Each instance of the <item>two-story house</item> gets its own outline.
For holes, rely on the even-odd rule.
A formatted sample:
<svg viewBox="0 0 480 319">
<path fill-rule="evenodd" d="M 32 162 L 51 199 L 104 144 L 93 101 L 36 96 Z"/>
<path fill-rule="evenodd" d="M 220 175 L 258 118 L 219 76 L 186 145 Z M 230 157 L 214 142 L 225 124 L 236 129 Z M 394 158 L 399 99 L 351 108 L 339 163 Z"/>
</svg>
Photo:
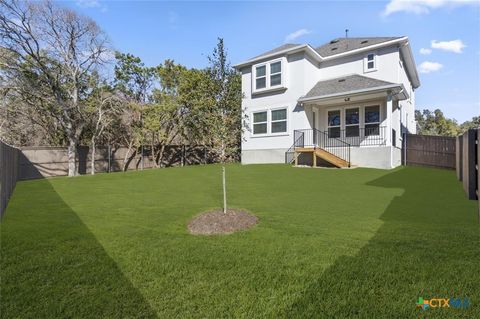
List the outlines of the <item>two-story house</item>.
<svg viewBox="0 0 480 319">
<path fill-rule="evenodd" d="M 290 163 L 314 165 L 353 166 L 383 168 L 392 168 L 401 164 L 403 133 L 415 133 L 415 91 L 420 83 L 408 37 L 370 37 L 366 38 L 340 38 L 316 48 L 306 44 L 286 44 L 234 66 L 242 73 L 242 91 L 244 95 L 242 106 L 245 124 L 242 140 L 242 163 Z"/>
</svg>

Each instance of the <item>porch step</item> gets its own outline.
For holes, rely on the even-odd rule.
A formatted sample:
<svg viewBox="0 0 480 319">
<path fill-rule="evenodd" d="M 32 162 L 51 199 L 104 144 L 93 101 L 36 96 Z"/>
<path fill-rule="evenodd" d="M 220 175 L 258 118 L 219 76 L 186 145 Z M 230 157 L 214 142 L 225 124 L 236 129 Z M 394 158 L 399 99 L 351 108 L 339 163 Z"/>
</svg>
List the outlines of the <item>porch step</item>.
<svg viewBox="0 0 480 319">
<path fill-rule="evenodd" d="M 315 155 L 330 163 L 335 166 L 341 168 L 350 166 L 348 162 L 338 157 L 333 154 L 328 152 L 323 149 L 319 148 L 315 148 Z"/>
<path fill-rule="evenodd" d="M 319 148 L 295 148 L 295 152 L 298 153 L 314 153 L 315 156 L 320 158 L 339 168 L 349 167 L 349 163 L 346 161 L 327 151 L 323 149 Z M 316 163 L 316 160 L 314 160 L 314 163 Z"/>
</svg>

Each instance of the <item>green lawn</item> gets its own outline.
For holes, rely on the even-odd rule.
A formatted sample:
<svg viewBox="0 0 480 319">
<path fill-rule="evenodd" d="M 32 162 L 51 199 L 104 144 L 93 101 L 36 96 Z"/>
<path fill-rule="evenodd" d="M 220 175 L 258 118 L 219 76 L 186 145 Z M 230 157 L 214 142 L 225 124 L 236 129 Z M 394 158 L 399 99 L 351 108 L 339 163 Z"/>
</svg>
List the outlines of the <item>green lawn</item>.
<svg viewBox="0 0 480 319">
<path fill-rule="evenodd" d="M 252 230 L 225 236 L 204 237 L 189 235 L 186 230 L 187 221 L 198 213 L 221 205 L 221 166 L 212 165 L 30 181 L 19 183 L 1 224 L 1 317 L 10 318 L 190 318 L 240 317 L 245 318 L 456 318 L 480 318 L 480 237 L 476 202 L 467 200 L 453 171 L 410 167 L 391 170 L 358 169 L 346 170 L 295 168 L 284 165 L 227 166 L 229 204 L 235 207 L 246 208 L 258 216 L 261 222 Z M 466 310 L 444 308 L 423 310 L 415 307 L 418 297 L 468 297 L 472 305 Z"/>
</svg>

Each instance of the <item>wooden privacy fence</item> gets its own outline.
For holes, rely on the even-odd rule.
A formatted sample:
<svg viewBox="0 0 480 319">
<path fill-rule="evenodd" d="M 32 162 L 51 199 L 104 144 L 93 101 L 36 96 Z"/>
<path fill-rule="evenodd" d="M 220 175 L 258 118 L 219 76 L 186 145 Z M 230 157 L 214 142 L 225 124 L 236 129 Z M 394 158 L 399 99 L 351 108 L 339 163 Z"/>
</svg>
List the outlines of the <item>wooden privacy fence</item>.
<svg viewBox="0 0 480 319">
<path fill-rule="evenodd" d="M 434 167 L 442 168 L 455 169 L 456 165 L 456 137 L 432 136 L 411 134 L 407 134 L 404 140 L 405 146 L 404 144 L 405 150 L 404 163 L 407 165 Z"/>
<path fill-rule="evenodd" d="M 15 187 L 18 177 L 19 166 L 18 164 L 19 162 L 20 150 L 8 145 L 1 141 L 0 142 L 0 216 L 2 216 L 6 208 L 11 195 Z"/>
<path fill-rule="evenodd" d="M 95 156 L 94 160 L 96 172 L 109 172 L 122 171 L 125 165 L 126 170 L 137 170 L 161 167 L 180 166 L 202 164 L 207 164 L 216 162 L 216 158 L 209 148 L 203 145 L 166 145 L 161 159 L 154 159 L 150 147 L 144 146 L 130 150 L 125 147 L 118 147 L 100 146 L 96 148 Z M 58 176 L 66 176 L 68 172 L 68 163 L 67 148 L 63 147 L 55 147 L 37 146 L 35 147 L 22 147 L 19 160 L 19 180 L 25 180 L 45 177 Z M 77 165 L 79 174 L 91 174 L 91 160 L 92 154 L 91 149 L 87 146 L 79 146 L 77 149 Z"/>
<path fill-rule="evenodd" d="M 476 200 L 474 199 L 479 199 L 480 175 L 479 173 L 480 165 L 479 161 L 480 157 L 480 128 L 476 129 L 471 129 L 467 131 L 462 135 L 456 138 L 456 142 L 458 150 L 456 158 L 456 167 L 457 178 L 463 183 L 463 187 L 469 199 Z"/>
</svg>

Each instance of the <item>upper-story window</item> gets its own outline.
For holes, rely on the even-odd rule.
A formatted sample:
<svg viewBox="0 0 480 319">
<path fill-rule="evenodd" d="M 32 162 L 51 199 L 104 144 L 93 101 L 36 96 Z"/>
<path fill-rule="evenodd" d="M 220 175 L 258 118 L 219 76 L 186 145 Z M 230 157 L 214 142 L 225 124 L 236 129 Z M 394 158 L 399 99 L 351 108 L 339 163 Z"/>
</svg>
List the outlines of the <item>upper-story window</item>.
<svg viewBox="0 0 480 319">
<path fill-rule="evenodd" d="M 375 53 L 368 53 L 364 59 L 364 72 L 368 72 L 375 71 L 377 68 L 377 58 Z"/>
<path fill-rule="evenodd" d="M 270 64 L 270 86 L 274 86 L 281 85 L 281 61 L 280 61 Z"/>
<path fill-rule="evenodd" d="M 256 69 L 256 88 L 257 90 L 260 89 L 266 88 L 266 65 L 261 65 L 263 66 L 257 66 Z"/>
<path fill-rule="evenodd" d="M 254 75 L 253 90 L 254 92 L 261 91 L 278 88 L 283 86 L 283 63 L 281 59 L 257 65 L 254 66 Z"/>
</svg>

